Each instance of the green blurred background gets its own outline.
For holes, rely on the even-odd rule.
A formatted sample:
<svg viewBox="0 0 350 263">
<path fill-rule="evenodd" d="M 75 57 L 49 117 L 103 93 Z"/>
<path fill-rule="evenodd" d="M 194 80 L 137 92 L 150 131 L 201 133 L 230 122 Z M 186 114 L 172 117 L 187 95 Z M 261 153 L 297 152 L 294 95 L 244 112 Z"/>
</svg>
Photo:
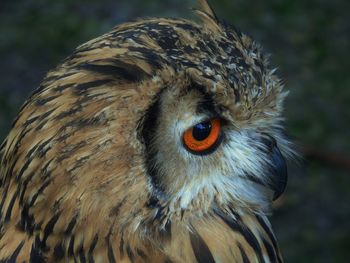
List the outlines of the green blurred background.
<svg viewBox="0 0 350 263">
<path fill-rule="evenodd" d="M 263 45 L 266 51 L 271 54 L 272 65 L 279 68 L 279 74 L 285 82 L 290 95 L 286 103 L 287 129 L 290 136 L 295 141 L 304 157 L 298 165 L 290 164 L 290 181 L 286 194 L 277 202 L 272 221 L 281 246 L 286 262 L 349 262 L 348 255 L 350 247 L 350 84 L 350 0 L 273 0 L 269 1 L 249 0 L 210 0 L 212 5 L 219 16 L 252 36 Z M 32 0 L 0 0 L 0 139 L 2 140 L 9 130 L 12 120 L 25 99 L 39 84 L 45 73 L 73 51 L 76 46 L 109 30 L 116 24 L 143 16 L 165 16 L 193 18 L 190 8 L 197 5 L 194 0 Z"/>
</svg>

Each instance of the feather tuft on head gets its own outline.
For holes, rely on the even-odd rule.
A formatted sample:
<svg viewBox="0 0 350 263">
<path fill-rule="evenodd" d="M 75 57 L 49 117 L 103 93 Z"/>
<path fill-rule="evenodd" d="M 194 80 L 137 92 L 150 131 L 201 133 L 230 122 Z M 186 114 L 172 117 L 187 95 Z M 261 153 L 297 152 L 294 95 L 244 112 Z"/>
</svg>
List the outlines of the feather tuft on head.
<svg viewBox="0 0 350 263">
<path fill-rule="evenodd" d="M 193 10 L 199 17 L 207 28 L 211 31 L 215 33 L 224 31 L 222 29 L 215 13 L 207 1 L 208 0 L 198 0 L 199 6 L 200 4 L 200 9 L 193 9 Z"/>
</svg>

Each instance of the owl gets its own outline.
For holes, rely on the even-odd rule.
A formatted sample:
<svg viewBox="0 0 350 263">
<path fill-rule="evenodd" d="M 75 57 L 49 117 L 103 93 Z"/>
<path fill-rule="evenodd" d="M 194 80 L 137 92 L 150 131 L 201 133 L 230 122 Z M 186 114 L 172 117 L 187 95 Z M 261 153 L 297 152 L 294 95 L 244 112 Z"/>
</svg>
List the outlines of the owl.
<svg viewBox="0 0 350 263">
<path fill-rule="evenodd" d="M 283 262 L 268 217 L 272 202 L 280 196 L 285 189 L 287 178 L 286 160 L 292 153 L 290 141 L 284 135 L 282 111 L 283 101 L 287 94 L 259 45 L 245 34 L 219 20 L 206 0 L 198 0 L 200 8 L 194 10 L 200 19 L 196 22 L 180 19 L 152 18 L 121 24 L 109 32 L 80 46 L 56 68 L 47 74 L 42 83 L 25 102 L 0 150 L 0 262 L 111 262 L 149 262 L 153 263 L 188 262 L 210 263 L 215 262 Z"/>
</svg>

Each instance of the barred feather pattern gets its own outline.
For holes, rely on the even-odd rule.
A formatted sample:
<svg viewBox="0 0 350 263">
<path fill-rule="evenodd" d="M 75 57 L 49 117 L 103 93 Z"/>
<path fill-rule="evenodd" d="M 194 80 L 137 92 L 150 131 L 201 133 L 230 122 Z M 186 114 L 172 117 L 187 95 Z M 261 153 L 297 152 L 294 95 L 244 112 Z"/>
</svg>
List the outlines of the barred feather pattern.
<svg viewBox="0 0 350 263">
<path fill-rule="evenodd" d="M 110 32 L 82 45 L 60 65 L 48 74 L 40 86 L 24 104 L 0 150 L 0 226 L 0 262 L 241 262 L 283 262 L 267 216 L 271 200 L 262 197 L 270 193 L 263 176 L 261 185 L 253 181 L 254 188 L 261 187 L 261 198 L 252 195 L 246 199 L 227 198 L 221 189 L 211 190 L 205 186 L 184 208 L 184 200 L 169 197 L 184 185 L 180 180 L 169 181 L 153 175 L 154 160 L 147 154 L 150 150 L 147 139 L 160 115 L 158 108 L 151 112 L 151 107 L 161 100 L 165 89 L 177 88 L 181 97 L 194 82 L 198 90 L 211 98 L 216 112 L 239 128 L 247 126 L 261 130 L 275 138 L 282 154 L 290 155 L 290 145 L 282 133 L 281 120 L 282 102 L 286 94 L 257 44 L 241 32 L 219 23 L 206 1 L 199 1 L 204 9 L 198 12 L 204 24 L 198 24 L 187 20 L 154 18 L 119 25 Z M 150 126 L 145 130 L 147 120 Z"/>
</svg>

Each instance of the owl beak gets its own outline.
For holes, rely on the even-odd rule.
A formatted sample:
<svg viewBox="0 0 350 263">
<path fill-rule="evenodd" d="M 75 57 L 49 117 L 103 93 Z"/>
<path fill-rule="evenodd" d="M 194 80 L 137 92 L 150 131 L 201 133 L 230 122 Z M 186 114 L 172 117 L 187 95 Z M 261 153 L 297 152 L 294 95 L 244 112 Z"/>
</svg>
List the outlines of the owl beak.
<svg viewBox="0 0 350 263">
<path fill-rule="evenodd" d="M 287 167 L 285 159 L 277 146 L 275 139 L 271 138 L 267 144 L 269 150 L 270 164 L 269 171 L 271 176 L 268 185 L 274 192 L 273 199 L 273 201 L 279 198 L 285 190 L 287 183 L 288 178 Z"/>
</svg>

